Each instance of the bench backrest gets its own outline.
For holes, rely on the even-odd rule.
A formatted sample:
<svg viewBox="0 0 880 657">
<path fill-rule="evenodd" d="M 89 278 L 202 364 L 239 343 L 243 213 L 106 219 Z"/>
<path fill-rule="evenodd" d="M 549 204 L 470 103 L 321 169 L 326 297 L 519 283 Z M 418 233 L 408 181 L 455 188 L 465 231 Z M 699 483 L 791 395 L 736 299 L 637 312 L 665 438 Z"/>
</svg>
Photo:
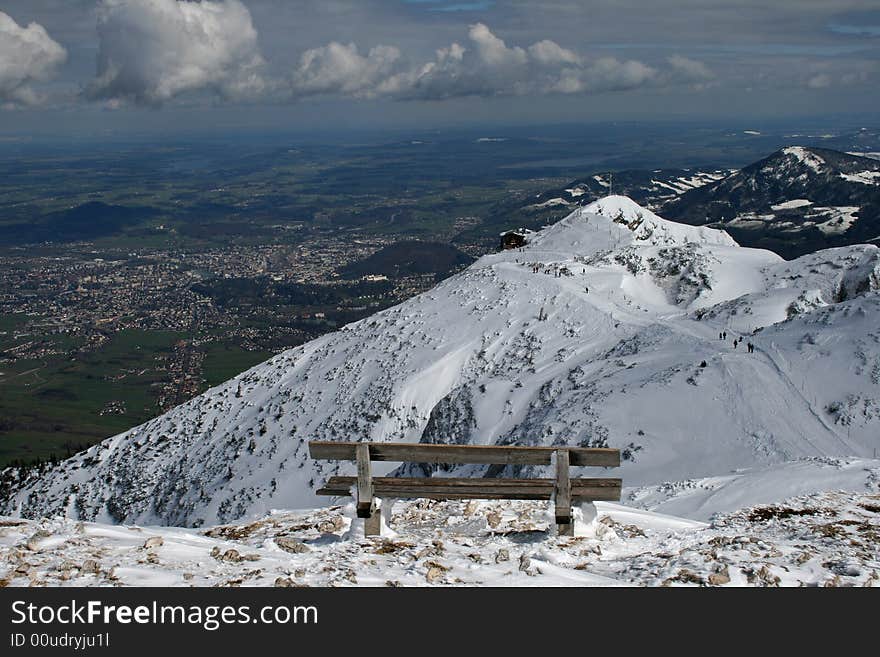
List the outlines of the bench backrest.
<svg viewBox="0 0 880 657">
<path fill-rule="evenodd" d="M 568 452 L 568 463 L 573 466 L 620 467 L 620 453 L 618 449 L 600 448 L 499 446 L 420 444 L 399 443 L 310 441 L 309 448 L 311 458 L 319 460 L 357 460 L 357 446 L 367 444 L 371 461 L 411 462 L 426 463 L 461 464 L 550 465 L 553 454 L 562 451 Z"/>
</svg>

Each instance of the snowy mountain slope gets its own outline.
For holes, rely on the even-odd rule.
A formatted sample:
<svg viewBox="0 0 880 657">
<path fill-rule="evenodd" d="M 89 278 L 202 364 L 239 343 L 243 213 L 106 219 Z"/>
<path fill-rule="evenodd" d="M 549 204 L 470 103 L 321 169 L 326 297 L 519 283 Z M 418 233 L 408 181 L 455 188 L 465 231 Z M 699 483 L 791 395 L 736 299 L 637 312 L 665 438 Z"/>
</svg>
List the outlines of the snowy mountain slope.
<svg viewBox="0 0 880 657">
<path fill-rule="evenodd" d="M 306 443 L 310 439 L 522 444 L 610 445 L 624 450 L 623 478 L 627 487 L 728 474 L 732 469 L 770 465 L 807 457 L 871 456 L 880 434 L 880 248 L 860 245 L 822 252 L 788 263 L 772 252 L 741 248 L 723 231 L 668 222 L 623 197 L 608 197 L 581 209 L 534 236 L 525 248 L 486 256 L 427 293 L 274 358 L 166 414 L 23 481 L 10 470 L 0 512 L 29 517 L 60 514 L 88 520 L 198 526 L 263 515 L 271 509 L 314 507 L 314 491 L 331 473 L 353 474 L 354 465 L 310 461 Z M 754 331 L 755 354 L 732 344 L 734 336 Z M 456 474 L 498 474 L 498 469 L 462 465 Z M 375 464 L 377 475 L 395 468 L 393 464 Z M 523 476 L 544 474 L 540 468 L 522 468 Z"/>
<path fill-rule="evenodd" d="M 813 494 L 818 491 L 880 491 L 880 461 L 874 459 L 808 458 L 769 466 L 740 470 L 729 474 L 692 480 L 679 481 L 626 489 L 622 497 L 624 504 L 665 514 L 706 521 L 720 514 L 726 514 L 758 505 L 780 503 L 790 497 Z"/>
</svg>

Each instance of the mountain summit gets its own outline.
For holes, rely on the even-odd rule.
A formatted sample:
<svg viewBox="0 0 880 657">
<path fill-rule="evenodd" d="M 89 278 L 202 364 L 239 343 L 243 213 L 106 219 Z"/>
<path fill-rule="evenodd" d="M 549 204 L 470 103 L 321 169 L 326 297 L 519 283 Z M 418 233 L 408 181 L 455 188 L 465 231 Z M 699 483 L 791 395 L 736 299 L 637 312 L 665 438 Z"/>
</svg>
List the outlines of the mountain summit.
<svg viewBox="0 0 880 657">
<path fill-rule="evenodd" d="M 826 250 L 788 262 L 768 251 L 741 247 L 724 231 L 669 222 L 624 197 L 605 197 L 533 235 L 524 247 L 486 256 L 424 294 L 275 357 L 155 419 L 34 475 L 6 471 L 1 512 L 31 517 L 60 514 L 88 520 L 197 526 L 262 515 L 271 509 L 315 506 L 314 490 L 330 474 L 353 472 L 353 465 L 311 461 L 306 444 L 312 439 L 621 447 L 624 457 L 622 476 L 627 487 L 724 474 L 738 468 L 812 458 L 872 454 L 880 423 L 880 248 L 864 245 Z M 497 475 L 483 466 L 463 466 L 436 474 Z"/>
</svg>

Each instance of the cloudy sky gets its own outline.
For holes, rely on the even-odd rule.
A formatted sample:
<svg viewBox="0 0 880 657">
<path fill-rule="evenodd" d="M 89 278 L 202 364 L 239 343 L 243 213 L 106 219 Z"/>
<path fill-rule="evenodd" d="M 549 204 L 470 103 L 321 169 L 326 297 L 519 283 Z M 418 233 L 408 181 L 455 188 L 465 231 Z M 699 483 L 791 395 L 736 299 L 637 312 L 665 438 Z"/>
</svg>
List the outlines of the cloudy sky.
<svg viewBox="0 0 880 657">
<path fill-rule="evenodd" d="M 292 129 L 492 123 L 599 121 L 609 119 L 751 119 L 875 111 L 880 95 L 880 0 L 416 0 L 0 0 L 0 132 L 110 129 L 272 127 Z"/>
</svg>

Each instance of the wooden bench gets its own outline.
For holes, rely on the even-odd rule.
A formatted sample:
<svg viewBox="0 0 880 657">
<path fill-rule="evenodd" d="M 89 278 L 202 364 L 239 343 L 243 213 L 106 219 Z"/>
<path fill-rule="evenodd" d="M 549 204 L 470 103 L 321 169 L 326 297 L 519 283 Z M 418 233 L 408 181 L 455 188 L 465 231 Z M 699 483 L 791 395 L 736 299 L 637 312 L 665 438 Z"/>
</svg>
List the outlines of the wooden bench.
<svg viewBox="0 0 880 657">
<path fill-rule="evenodd" d="M 569 466 L 619 467 L 621 453 L 616 449 L 594 448 L 497 446 L 476 446 L 390 443 L 310 441 L 308 445 L 312 459 L 356 461 L 358 476 L 332 476 L 316 493 L 320 495 L 346 497 L 355 493 L 357 517 L 365 519 L 365 535 L 379 535 L 381 522 L 375 499 L 384 497 L 405 499 L 424 498 L 439 500 L 462 499 L 555 500 L 555 518 L 559 535 L 573 535 L 572 504 L 596 501 L 619 501 L 622 479 L 602 478 L 570 478 Z M 550 465 L 554 455 L 556 460 L 556 477 L 552 479 L 413 477 L 371 477 L 371 461 L 408 462 L 439 464 Z"/>
</svg>

